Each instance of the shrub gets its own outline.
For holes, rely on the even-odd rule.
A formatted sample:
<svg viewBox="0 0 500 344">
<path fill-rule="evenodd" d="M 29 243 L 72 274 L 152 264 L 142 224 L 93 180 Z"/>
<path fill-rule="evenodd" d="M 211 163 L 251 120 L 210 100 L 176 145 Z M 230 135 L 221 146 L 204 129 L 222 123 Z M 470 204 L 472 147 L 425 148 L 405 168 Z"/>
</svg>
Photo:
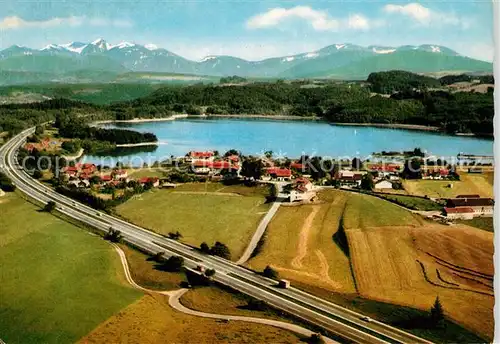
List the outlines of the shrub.
<svg viewBox="0 0 500 344">
<path fill-rule="evenodd" d="M 267 277 L 268 278 L 277 279 L 279 275 L 277 271 L 272 268 L 268 265 L 263 271 L 263 276 Z"/>
</svg>

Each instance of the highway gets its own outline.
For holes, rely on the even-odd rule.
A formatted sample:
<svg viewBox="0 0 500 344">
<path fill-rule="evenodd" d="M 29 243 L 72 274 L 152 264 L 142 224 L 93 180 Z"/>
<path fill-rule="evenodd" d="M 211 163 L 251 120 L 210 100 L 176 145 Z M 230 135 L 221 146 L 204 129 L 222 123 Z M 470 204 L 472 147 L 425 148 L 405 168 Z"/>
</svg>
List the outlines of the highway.
<svg viewBox="0 0 500 344">
<path fill-rule="evenodd" d="M 193 268 L 200 264 L 216 270 L 214 279 L 218 282 L 233 288 L 253 297 L 264 301 L 273 306 L 333 333 L 351 342 L 360 343 L 432 343 L 421 338 L 374 320 L 368 322 L 360 319 L 364 316 L 294 288 L 282 289 L 276 287 L 277 282 L 267 278 L 227 260 L 218 257 L 205 255 L 188 246 L 84 205 L 60 194 L 30 177 L 18 164 L 15 157 L 17 149 L 25 142 L 26 137 L 34 133 L 34 127 L 22 132 L 0 147 L 0 169 L 9 176 L 20 191 L 29 197 L 43 204 L 51 200 L 55 202 L 57 211 L 66 216 L 106 232 L 111 228 L 119 230 L 125 241 L 150 253 L 163 252 L 167 255 L 178 255 L 184 257 L 186 266 Z"/>
</svg>

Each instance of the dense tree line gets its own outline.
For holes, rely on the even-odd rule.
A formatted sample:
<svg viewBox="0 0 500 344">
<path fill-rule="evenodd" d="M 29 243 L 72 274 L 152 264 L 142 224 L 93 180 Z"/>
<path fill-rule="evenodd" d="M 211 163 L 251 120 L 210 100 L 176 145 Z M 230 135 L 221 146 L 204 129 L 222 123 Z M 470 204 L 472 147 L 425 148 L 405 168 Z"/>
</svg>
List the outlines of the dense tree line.
<svg viewBox="0 0 500 344">
<path fill-rule="evenodd" d="M 88 125 L 81 119 L 71 116 L 63 114 L 57 114 L 55 125 L 59 130 L 59 135 L 63 137 L 111 142 L 115 144 L 131 144 L 145 142 L 157 142 L 157 137 L 153 133 L 143 133 L 131 130 L 117 129 L 106 129 Z"/>
<path fill-rule="evenodd" d="M 477 76 L 464 74 L 456 75 L 447 75 L 438 79 L 433 77 L 421 75 L 405 71 L 388 71 L 384 72 L 376 72 L 370 74 L 367 80 L 370 84 L 370 87 L 373 92 L 387 94 L 391 94 L 396 92 L 407 91 L 415 89 L 420 90 L 450 85 L 459 82 L 471 82 L 476 81 L 480 84 L 494 84 L 494 79 L 493 75 L 481 75 Z"/>
<path fill-rule="evenodd" d="M 220 78 L 220 82 L 221 84 L 234 83 L 243 83 L 248 81 L 245 78 L 235 75 L 233 76 L 224 77 Z"/>
<path fill-rule="evenodd" d="M 12 182 L 9 177 L 2 172 L 0 172 L 0 190 L 7 192 L 11 192 L 15 191 L 15 186 Z"/>
<path fill-rule="evenodd" d="M 371 73 L 368 77 L 367 81 L 371 84 L 371 88 L 373 92 L 387 94 L 407 90 L 428 88 L 441 86 L 440 81 L 434 78 L 404 71 L 388 71 L 386 72 L 381 72 Z"/>
<path fill-rule="evenodd" d="M 458 132 L 491 135 L 493 131 L 494 99 L 492 93 L 485 93 L 463 92 L 451 93 L 440 91 L 425 92 L 411 91 L 402 91 L 388 98 L 377 96 L 372 97 L 366 100 L 329 109 L 325 115 L 327 119 L 333 122 L 356 123 L 368 123 L 409 124 L 435 126 L 450 134 Z"/>
<path fill-rule="evenodd" d="M 370 86 L 362 83 L 348 83 L 344 82 L 323 84 L 274 82 L 270 83 L 258 82 L 239 85 L 213 85 L 167 86 L 159 89 L 148 96 L 131 101 L 106 105 L 94 105 L 62 100 L 55 100 L 34 104 L 10 105 L 0 109 L 0 127 L 8 131 L 14 131 L 50 120 L 57 119 L 62 136 L 119 143 L 132 143 L 156 141 L 156 136 L 125 130 L 105 129 L 87 126 L 88 121 L 100 119 L 121 119 L 165 117 L 175 113 L 202 114 L 249 114 L 319 116 L 331 122 L 356 123 L 412 124 L 436 126 L 449 133 L 464 132 L 491 134 L 493 130 L 493 95 L 468 92 L 451 93 L 432 89 L 441 87 L 441 83 L 461 80 L 459 76 L 440 80 L 407 72 L 392 71 L 371 74 L 368 79 Z M 390 93 L 390 97 L 373 95 L 372 91 Z M 488 81 L 488 76 L 478 77 Z"/>
<path fill-rule="evenodd" d="M 447 75 L 440 78 L 439 79 L 441 85 L 450 85 L 459 82 L 471 82 L 475 80 L 478 80 L 480 84 L 494 84 L 494 76 L 492 75 L 488 75 L 474 76 L 465 74 L 461 74 L 459 75 Z"/>
</svg>

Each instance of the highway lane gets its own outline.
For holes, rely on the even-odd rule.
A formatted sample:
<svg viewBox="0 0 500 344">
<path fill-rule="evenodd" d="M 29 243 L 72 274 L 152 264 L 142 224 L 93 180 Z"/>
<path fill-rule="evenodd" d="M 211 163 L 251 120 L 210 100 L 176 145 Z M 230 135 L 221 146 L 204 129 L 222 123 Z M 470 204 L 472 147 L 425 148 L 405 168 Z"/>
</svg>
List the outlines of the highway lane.
<svg viewBox="0 0 500 344">
<path fill-rule="evenodd" d="M 293 288 L 287 290 L 275 288 L 276 281 L 269 280 L 235 264 L 217 257 L 206 256 L 187 246 L 168 239 L 162 236 L 85 206 L 57 193 L 31 178 L 23 171 L 17 169 L 14 153 L 16 149 L 33 130 L 29 130 L 16 137 L 0 148 L 0 168 L 4 169 L 14 181 L 21 191 L 43 203 L 52 200 L 56 202 L 58 210 L 66 215 L 105 231 L 111 227 L 121 231 L 126 241 L 150 252 L 166 251 L 167 254 L 181 255 L 187 259 L 187 265 L 192 267 L 202 261 L 205 266 L 217 269 L 216 280 L 257 298 L 262 299 L 271 304 L 331 331 L 359 343 L 430 343 L 422 339 L 384 324 L 375 321 L 368 323 L 359 319 L 362 315 Z M 383 340 L 373 335 L 384 338 Z"/>
</svg>

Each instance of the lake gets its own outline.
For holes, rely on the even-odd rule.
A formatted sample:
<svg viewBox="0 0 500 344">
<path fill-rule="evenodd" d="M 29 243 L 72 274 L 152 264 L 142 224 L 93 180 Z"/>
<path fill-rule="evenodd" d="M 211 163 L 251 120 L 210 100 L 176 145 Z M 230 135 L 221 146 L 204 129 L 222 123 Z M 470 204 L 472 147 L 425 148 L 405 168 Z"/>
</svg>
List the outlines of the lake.
<svg viewBox="0 0 500 344">
<path fill-rule="evenodd" d="M 167 159 L 172 155 L 181 156 L 192 150 L 218 150 L 221 154 L 233 148 L 247 155 L 259 155 L 268 150 L 273 151 L 275 156 L 298 157 L 303 154 L 334 157 L 366 157 L 375 152 L 412 150 L 417 146 L 430 154 L 442 157 L 455 157 L 460 152 L 476 155 L 493 155 L 493 140 L 473 137 L 453 136 L 432 132 L 372 127 L 337 126 L 318 121 L 293 121 L 260 119 L 218 118 L 216 119 L 179 119 L 172 121 L 106 124 L 101 127 L 114 128 L 124 128 L 156 134 L 161 143 L 158 147 L 126 149 L 122 148 L 112 154 L 115 159 L 137 166 L 143 161 L 150 163 Z M 102 156 L 87 156 L 85 160 L 98 163 Z"/>
</svg>

